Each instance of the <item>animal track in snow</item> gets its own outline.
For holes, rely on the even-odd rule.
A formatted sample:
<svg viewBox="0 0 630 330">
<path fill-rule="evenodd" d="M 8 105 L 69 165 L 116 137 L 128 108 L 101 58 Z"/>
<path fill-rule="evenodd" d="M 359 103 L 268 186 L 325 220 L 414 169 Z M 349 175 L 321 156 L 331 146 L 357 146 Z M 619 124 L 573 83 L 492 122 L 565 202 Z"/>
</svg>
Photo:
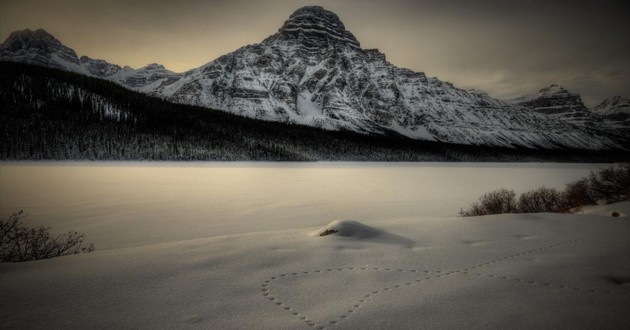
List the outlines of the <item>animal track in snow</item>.
<svg viewBox="0 0 630 330">
<path fill-rule="evenodd" d="M 316 270 L 286 273 L 271 277 L 262 284 L 262 291 L 265 298 L 286 310 L 306 324 L 316 329 L 324 329 L 328 327 L 337 325 L 356 314 L 363 305 L 382 294 L 391 291 L 424 283 L 433 279 L 444 278 L 453 274 L 460 274 L 504 281 L 514 281 L 523 284 L 595 294 L 607 294 L 630 295 L 630 292 L 589 289 L 549 283 L 493 274 L 483 274 L 480 270 L 494 264 L 531 254 L 542 252 L 577 242 L 579 240 L 573 239 L 542 247 L 519 252 L 457 270 L 425 270 L 384 267 L 353 267 L 331 268 Z M 356 300 L 335 317 L 325 321 L 316 322 L 291 306 L 280 300 L 278 296 L 274 295 L 272 285 L 281 285 L 281 281 L 290 278 L 298 278 L 327 275 L 340 272 L 382 272 L 409 275 L 405 280 L 379 288 L 368 289 L 362 294 L 357 294 L 360 298 Z"/>
</svg>

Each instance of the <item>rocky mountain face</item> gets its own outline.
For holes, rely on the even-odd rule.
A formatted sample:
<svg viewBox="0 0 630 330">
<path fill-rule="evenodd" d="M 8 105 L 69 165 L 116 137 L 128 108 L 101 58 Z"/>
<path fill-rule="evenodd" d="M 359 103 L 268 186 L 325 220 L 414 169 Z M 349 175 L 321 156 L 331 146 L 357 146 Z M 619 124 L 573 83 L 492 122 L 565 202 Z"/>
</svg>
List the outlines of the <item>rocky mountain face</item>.
<svg viewBox="0 0 630 330">
<path fill-rule="evenodd" d="M 94 59 L 84 56 L 80 58 L 81 67 L 89 74 L 96 77 L 109 80 L 134 90 L 151 94 L 152 91 L 164 84 L 169 84 L 181 78 L 182 75 L 168 70 L 163 66 L 155 63 L 147 65 L 139 69 L 134 69 L 128 66 L 123 67 L 98 59 Z"/>
<path fill-rule="evenodd" d="M 40 29 L 33 31 L 27 29 L 20 31 L 13 32 L 9 37 L 0 47 L 0 60 L 4 61 L 25 63 L 60 69 L 109 80 L 138 91 L 149 92 L 164 82 L 172 82 L 180 78 L 182 74 L 176 74 L 157 64 L 151 64 L 139 69 L 133 69 L 127 66 L 123 67 L 98 59 L 93 59 L 86 56 L 78 57 L 75 51 L 64 45 L 53 36 L 44 30 Z"/>
<path fill-rule="evenodd" d="M 56 46 L 37 53 L 39 58 L 47 59 L 36 64 L 64 69 L 110 80 L 131 89 L 180 103 L 218 109 L 261 120 L 299 123 L 331 130 L 348 130 L 370 134 L 400 134 L 414 139 L 472 145 L 542 148 L 608 149 L 620 146 L 601 126 L 588 124 L 590 119 L 581 116 L 583 104 L 568 93 L 552 89 L 545 94 L 566 94 L 562 101 L 573 99 L 573 107 L 555 111 L 554 96 L 546 103 L 533 103 L 542 111 L 531 111 L 527 102 L 504 102 L 477 91 L 466 91 L 422 73 L 396 67 L 387 61 L 385 55 L 374 49 L 362 49 L 359 42 L 345 27 L 336 14 L 319 7 L 303 7 L 292 14 L 278 32 L 258 44 L 245 46 L 200 67 L 181 74 L 171 72 L 156 63 L 137 70 L 83 57 L 77 60 L 75 52 L 70 53 L 54 38 L 48 40 Z M 0 60 L 33 63 L 27 61 L 32 57 L 20 55 L 32 53 L 28 40 L 17 43 L 14 39 L 27 39 L 27 31 L 15 32 L 0 48 Z M 576 120 L 565 121 L 565 113 Z M 29 34 L 45 34 L 38 30 Z"/>
<path fill-rule="evenodd" d="M 533 94 L 520 97 L 507 101 L 510 103 L 526 107 L 532 110 L 581 126 L 591 129 L 594 128 L 605 131 L 609 131 L 614 135 L 618 135 L 627 136 L 627 132 L 630 132 L 630 100 L 618 96 L 607 99 L 595 107 L 591 110 L 584 105 L 579 95 L 568 91 L 563 87 L 556 85 L 551 85 Z"/>
<path fill-rule="evenodd" d="M 623 113 L 630 114 L 630 99 L 625 98 L 618 96 L 616 96 L 605 100 L 601 103 L 593 108 L 593 112 L 602 115 L 610 115 Z"/>
<path fill-rule="evenodd" d="M 583 103 L 579 94 L 572 93 L 560 86 L 555 84 L 541 89 L 536 93 L 509 100 L 508 102 L 517 105 L 523 106 L 531 109 L 537 112 L 581 126 L 602 126 L 602 120 L 591 112 Z"/>
<path fill-rule="evenodd" d="M 34 31 L 27 29 L 25 30 L 13 32 L 4 43 L 0 45 L 0 59 L 4 61 L 8 61 L 25 63 L 66 70 L 79 73 L 86 73 L 81 64 L 75 51 L 67 47 L 47 32 L 42 29 Z"/>
<path fill-rule="evenodd" d="M 605 100 L 600 104 L 593 108 L 593 112 L 603 118 L 607 125 L 617 128 L 625 132 L 627 137 L 630 132 L 630 99 L 620 97 L 619 95 Z"/>
</svg>

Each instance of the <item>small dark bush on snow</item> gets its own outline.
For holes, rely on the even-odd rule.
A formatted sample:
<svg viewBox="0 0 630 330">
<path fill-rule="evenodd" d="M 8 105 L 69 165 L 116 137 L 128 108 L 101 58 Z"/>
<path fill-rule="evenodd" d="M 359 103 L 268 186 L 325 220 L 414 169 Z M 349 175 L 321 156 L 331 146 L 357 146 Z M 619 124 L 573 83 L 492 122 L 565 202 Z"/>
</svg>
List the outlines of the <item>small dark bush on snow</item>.
<svg viewBox="0 0 630 330">
<path fill-rule="evenodd" d="M 66 255 L 91 252 L 95 249 L 92 243 L 87 246 L 83 245 L 84 235 L 72 231 L 52 238 L 48 231 L 50 228 L 43 227 L 31 228 L 25 227 L 22 222 L 24 215 L 23 210 L 12 214 L 6 219 L 0 219 L 0 262 L 17 262 L 51 258 Z"/>
<path fill-rule="evenodd" d="M 474 216 L 494 214 L 511 213 L 516 212 L 516 195 L 513 190 L 499 189 L 494 191 L 487 193 L 480 197 L 478 201 L 473 203 L 468 210 L 460 210 L 460 216 Z"/>
<path fill-rule="evenodd" d="M 544 186 L 537 189 L 523 193 L 518 199 L 517 210 L 520 213 L 559 212 L 560 212 L 563 205 L 563 195 L 557 189 L 545 187 Z"/>
</svg>

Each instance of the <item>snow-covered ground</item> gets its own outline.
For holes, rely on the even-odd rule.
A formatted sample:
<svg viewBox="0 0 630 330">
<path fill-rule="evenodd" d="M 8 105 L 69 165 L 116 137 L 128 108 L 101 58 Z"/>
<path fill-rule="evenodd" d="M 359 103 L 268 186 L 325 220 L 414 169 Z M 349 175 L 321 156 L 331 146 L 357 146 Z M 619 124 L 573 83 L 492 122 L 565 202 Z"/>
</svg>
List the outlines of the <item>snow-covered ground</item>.
<svg viewBox="0 0 630 330">
<path fill-rule="evenodd" d="M 488 190 L 506 186 L 520 192 L 542 185 L 559 187 L 602 166 L 595 164 L 277 164 L 51 163 L 27 164 L 2 163 L 0 167 L 0 210 L 5 215 L 19 207 L 28 211 L 27 224 L 53 226 L 53 230 L 79 229 L 97 246 L 95 253 L 17 264 L 0 264 L 0 328 L 287 329 L 510 328 L 624 328 L 630 327 L 630 219 L 630 202 L 589 208 L 578 214 L 518 214 L 468 218 L 456 217 L 457 212 Z M 319 237 L 327 229 L 339 233 Z M 609 216 L 617 210 L 622 217 Z"/>
</svg>

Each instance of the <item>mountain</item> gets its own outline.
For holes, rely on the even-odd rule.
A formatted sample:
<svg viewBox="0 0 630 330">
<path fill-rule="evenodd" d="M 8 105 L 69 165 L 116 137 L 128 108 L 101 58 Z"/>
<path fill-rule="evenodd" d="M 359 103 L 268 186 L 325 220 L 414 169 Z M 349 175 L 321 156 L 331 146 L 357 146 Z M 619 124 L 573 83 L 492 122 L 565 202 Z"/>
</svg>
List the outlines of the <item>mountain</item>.
<svg viewBox="0 0 630 330">
<path fill-rule="evenodd" d="M 5 61 L 18 62 L 43 66 L 52 68 L 56 68 L 84 74 L 88 73 L 79 60 L 75 51 L 67 47 L 54 37 L 44 30 L 40 29 L 33 31 L 26 29 L 25 30 L 13 32 L 4 43 L 0 45 L 0 60 Z"/>
<path fill-rule="evenodd" d="M 572 162 L 596 161 L 600 162 L 621 159 L 620 151 L 542 150 L 457 145 L 430 141 L 419 141 L 399 136 L 369 135 L 346 131 L 329 131 L 313 127 L 252 119 L 217 110 L 173 103 L 133 91 L 109 81 L 80 74 L 22 63 L 0 62 L 0 159 L 7 160 L 136 160 L 309 161 L 321 160 L 332 161 L 557 161 Z"/>
<path fill-rule="evenodd" d="M 607 99 L 590 110 L 584 105 L 579 94 L 573 93 L 558 85 L 553 84 L 540 90 L 536 93 L 515 98 L 507 101 L 509 103 L 525 107 L 537 112 L 549 115 L 558 119 L 591 129 L 593 128 L 607 131 L 621 139 L 627 138 L 630 131 L 630 100 L 618 96 Z"/>
<path fill-rule="evenodd" d="M 320 7 L 302 7 L 294 12 L 277 32 L 260 43 L 246 46 L 195 69 L 180 74 L 171 72 L 156 63 L 137 70 L 127 67 L 121 68 L 103 61 L 77 57 L 53 37 L 40 30 L 15 32 L 0 48 L 0 60 L 38 64 L 109 80 L 130 89 L 179 103 L 217 109 L 260 120 L 301 124 L 332 130 L 346 130 L 367 134 L 399 134 L 413 139 L 467 145 L 555 149 L 566 148 L 591 150 L 620 148 L 620 144 L 603 129 L 596 127 L 585 128 L 552 115 L 535 112 L 524 106 L 495 99 L 482 92 L 462 90 L 447 82 L 392 65 L 377 49 L 363 49 L 353 34 L 347 30 L 337 15 Z M 51 45 L 32 50 L 32 38 Z M 37 62 L 32 60 L 31 53 L 36 53 Z"/>
<path fill-rule="evenodd" d="M 86 56 L 78 57 L 75 51 L 62 44 L 59 40 L 41 28 L 34 31 L 27 29 L 11 33 L 7 40 L 0 47 L 0 60 L 4 61 L 25 63 L 60 69 L 109 80 L 138 91 L 149 93 L 163 83 L 171 83 L 180 78 L 182 74 L 176 74 L 166 69 L 161 64 L 151 64 L 139 69 L 133 69 L 127 66 L 123 67 L 98 59 L 93 59 Z"/>
<path fill-rule="evenodd" d="M 593 112 L 602 115 L 627 114 L 630 114 L 630 99 L 621 97 L 620 96 L 616 96 L 605 100 L 601 103 L 593 108 Z"/>
<path fill-rule="evenodd" d="M 573 93 L 558 85 L 555 84 L 541 89 L 536 93 L 508 100 L 509 103 L 526 107 L 543 114 L 581 126 L 598 127 L 603 127 L 602 119 L 592 113 L 583 103 L 579 94 Z"/>
<path fill-rule="evenodd" d="M 630 135 L 630 99 L 620 97 L 619 95 L 605 100 L 600 104 L 593 108 L 593 112 L 601 116 L 607 125 L 623 130 L 626 134 L 626 136 Z"/>
</svg>

